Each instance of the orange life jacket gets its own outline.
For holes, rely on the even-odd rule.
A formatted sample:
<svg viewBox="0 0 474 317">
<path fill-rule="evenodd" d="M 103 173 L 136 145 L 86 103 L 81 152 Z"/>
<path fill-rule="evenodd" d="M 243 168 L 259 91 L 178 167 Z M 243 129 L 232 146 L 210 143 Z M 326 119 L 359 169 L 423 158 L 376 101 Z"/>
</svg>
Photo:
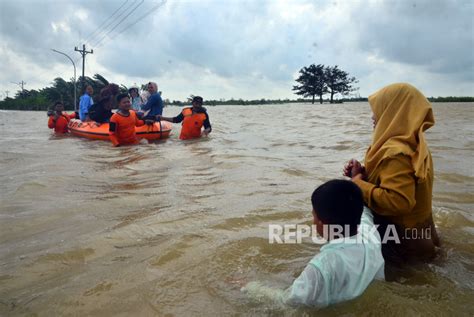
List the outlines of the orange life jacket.
<svg viewBox="0 0 474 317">
<path fill-rule="evenodd" d="M 112 115 L 109 125 L 109 132 L 110 138 L 112 142 L 115 146 L 123 144 L 135 144 L 139 142 L 136 136 L 135 127 L 143 126 L 144 122 L 138 119 L 134 110 L 130 110 L 128 116 L 125 116 L 118 112 Z"/>
<path fill-rule="evenodd" d="M 48 122 L 48 127 L 51 129 L 55 128 L 53 130 L 57 133 L 67 133 L 68 131 L 68 124 L 70 120 L 71 119 L 75 118 L 75 113 L 71 114 L 68 114 L 64 112 L 62 112 L 62 113 L 55 121 L 54 117 L 56 116 L 52 115 L 50 116 Z"/>
<path fill-rule="evenodd" d="M 197 113 L 192 111 L 192 108 L 186 108 L 182 110 L 183 119 L 181 132 L 179 138 L 183 140 L 195 138 L 199 138 L 201 135 L 201 129 L 206 119 L 206 113 Z"/>
</svg>

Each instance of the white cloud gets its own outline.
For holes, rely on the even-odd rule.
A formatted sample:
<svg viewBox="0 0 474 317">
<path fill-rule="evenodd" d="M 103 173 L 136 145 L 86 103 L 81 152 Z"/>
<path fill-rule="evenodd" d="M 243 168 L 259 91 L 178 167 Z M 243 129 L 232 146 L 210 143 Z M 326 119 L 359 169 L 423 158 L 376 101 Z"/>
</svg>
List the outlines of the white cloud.
<svg viewBox="0 0 474 317">
<path fill-rule="evenodd" d="M 87 40 L 94 43 L 103 37 L 103 42 L 94 47 L 87 43 L 87 49 L 93 48 L 95 54 L 87 55 L 86 74 L 100 73 L 111 81 L 127 85 L 154 80 L 158 82 L 165 98 L 182 99 L 191 94 L 200 94 L 209 98 L 295 98 L 291 90 L 295 76 L 300 68 L 312 64 L 337 65 L 359 79 L 360 95 L 367 95 L 385 84 L 398 81 L 409 81 L 428 95 L 472 95 L 474 79 L 473 5 L 471 1 L 365 1 L 210 1 L 170 1 L 121 34 L 117 32 L 149 12 L 159 2 L 147 0 L 115 30 L 104 36 L 114 23 L 107 29 L 98 29 L 123 2 L 119 1 L 79 1 L 59 2 L 51 0 L 40 2 L 6 0 L 1 2 L 0 57 L 2 61 L 0 78 L 1 90 L 17 88 L 8 82 L 26 80 L 28 89 L 47 86 L 55 77 L 71 78 L 72 70 L 68 60 L 49 51 L 52 47 L 65 52 L 78 61 L 78 70 L 81 70 L 80 55 L 73 49 Z"/>
</svg>

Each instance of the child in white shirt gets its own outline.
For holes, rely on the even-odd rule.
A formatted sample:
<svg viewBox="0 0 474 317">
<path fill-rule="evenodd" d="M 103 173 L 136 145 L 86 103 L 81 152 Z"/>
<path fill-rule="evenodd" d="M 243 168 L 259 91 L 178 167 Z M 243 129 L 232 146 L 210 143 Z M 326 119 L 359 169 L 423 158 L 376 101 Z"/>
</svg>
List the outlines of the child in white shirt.
<svg viewBox="0 0 474 317">
<path fill-rule="evenodd" d="M 353 299 L 361 295 L 374 279 L 384 280 L 384 260 L 382 256 L 380 235 L 374 227 L 373 218 L 370 210 L 364 207 L 362 194 L 358 186 L 348 180 L 332 180 L 322 185 L 315 190 L 312 196 L 313 214 L 313 222 L 319 235 L 324 236 L 329 242 L 321 248 L 320 253 L 314 256 L 301 274 L 287 290 L 279 290 L 267 287 L 257 282 L 248 283 L 242 290 L 248 293 L 250 297 L 275 301 L 282 304 L 324 307 L 337 303 Z M 324 232 L 332 233 L 335 226 L 343 227 L 341 237 L 332 237 Z"/>
</svg>

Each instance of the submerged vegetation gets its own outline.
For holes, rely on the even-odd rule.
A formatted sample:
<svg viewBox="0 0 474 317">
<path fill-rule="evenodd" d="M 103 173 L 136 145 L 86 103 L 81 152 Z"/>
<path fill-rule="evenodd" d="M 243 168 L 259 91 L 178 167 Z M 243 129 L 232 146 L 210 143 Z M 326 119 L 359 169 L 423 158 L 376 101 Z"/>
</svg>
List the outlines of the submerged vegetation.
<svg viewBox="0 0 474 317">
<path fill-rule="evenodd" d="M 7 110 L 39 110 L 44 111 L 49 109 L 55 101 L 62 101 L 65 105 L 66 110 L 74 110 L 74 84 L 72 80 L 67 81 L 59 77 L 52 82 L 50 87 L 37 90 L 20 90 L 15 94 L 13 98 L 9 97 L 0 102 L 0 109 Z M 232 99 L 205 100 L 205 106 L 226 105 L 255 105 L 295 103 L 308 103 L 314 101 L 311 99 L 300 98 L 296 99 L 261 99 L 247 100 L 230 98 Z M 97 97 L 101 89 L 107 85 L 109 81 L 98 73 L 91 77 L 85 77 L 85 81 L 87 85 L 91 85 L 94 89 L 94 97 Z M 432 102 L 474 102 L 474 97 L 451 97 L 429 97 L 428 100 Z M 329 98 L 320 98 L 324 102 L 340 103 L 347 102 L 367 102 L 367 97 L 344 98 L 332 100 Z M 183 101 L 164 99 L 165 105 L 180 106 L 190 105 L 188 100 Z M 79 77 L 77 89 L 77 103 L 80 96 L 79 83 L 81 79 Z M 128 88 L 120 84 L 120 92 L 126 92 Z"/>
</svg>

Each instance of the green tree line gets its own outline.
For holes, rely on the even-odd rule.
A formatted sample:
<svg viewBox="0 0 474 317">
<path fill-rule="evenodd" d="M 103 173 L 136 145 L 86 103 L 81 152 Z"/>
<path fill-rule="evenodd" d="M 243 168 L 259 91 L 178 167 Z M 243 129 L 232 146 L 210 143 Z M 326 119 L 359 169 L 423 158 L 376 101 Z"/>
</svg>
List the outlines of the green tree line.
<svg viewBox="0 0 474 317">
<path fill-rule="evenodd" d="M 0 109 L 7 110 L 47 110 L 53 105 L 55 101 L 62 101 L 65 105 L 66 110 L 74 110 L 74 85 L 73 80 L 67 81 L 59 77 L 54 79 L 50 86 L 39 90 L 19 90 L 13 98 L 8 97 L 0 102 Z M 209 106 L 222 105 L 257 105 L 295 103 L 303 103 L 314 102 L 314 96 L 303 93 L 304 97 L 313 97 L 310 99 L 303 98 L 293 99 L 256 99 L 252 100 L 236 99 L 221 99 L 205 100 L 205 105 Z M 87 85 L 91 85 L 94 89 L 94 94 L 93 98 L 97 100 L 101 89 L 108 85 L 109 81 L 100 74 L 96 74 L 92 77 L 85 77 L 85 81 Z M 339 89 L 332 87 L 324 93 L 332 93 L 330 97 L 324 99 L 320 95 L 320 101 L 335 103 L 350 102 L 367 102 L 367 97 L 332 99 Z M 474 102 L 474 97 L 460 97 L 450 96 L 448 97 L 429 97 L 430 102 Z M 190 104 L 189 100 L 185 101 L 164 99 L 165 105 L 182 106 L 186 106 Z M 128 88 L 121 84 L 120 87 L 121 92 L 126 92 Z M 343 86 L 344 91 L 352 89 Z M 77 96 L 78 98 L 81 94 L 78 89 Z M 319 66 L 318 74 L 321 74 Z"/>
<path fill-rule="evenodd" d="M 7 97 L 2 101 L 0 101 L 0 109 L 9 110 L 48 110 L 54 102 L 59 101 L 63 102 L 66 110 L 74 110 L 74 103 L 78 104 L 78 100 L 74 99 L 74 84 L 73 80 L 67 81 L 59 77 L 54 79 L 50 86 L 39 90 L 20 90 L 15 94 L 14 98 Z M 108 85 L 109 81 L 100 74 L 95 74 L 92 78 L 85 76 L 85 84 L 93 86 L 94 94 L 93 98 L 98 98 L 101 89 Z M 81 96 L 81 92 L 77 86 L 77 99 Z M 122 85 L 120 87 L 121 92 L 127 91 L 126 87 Z M 81 81 L 82 77 L 80 77 L 78 83 Z"/>
</svg>

